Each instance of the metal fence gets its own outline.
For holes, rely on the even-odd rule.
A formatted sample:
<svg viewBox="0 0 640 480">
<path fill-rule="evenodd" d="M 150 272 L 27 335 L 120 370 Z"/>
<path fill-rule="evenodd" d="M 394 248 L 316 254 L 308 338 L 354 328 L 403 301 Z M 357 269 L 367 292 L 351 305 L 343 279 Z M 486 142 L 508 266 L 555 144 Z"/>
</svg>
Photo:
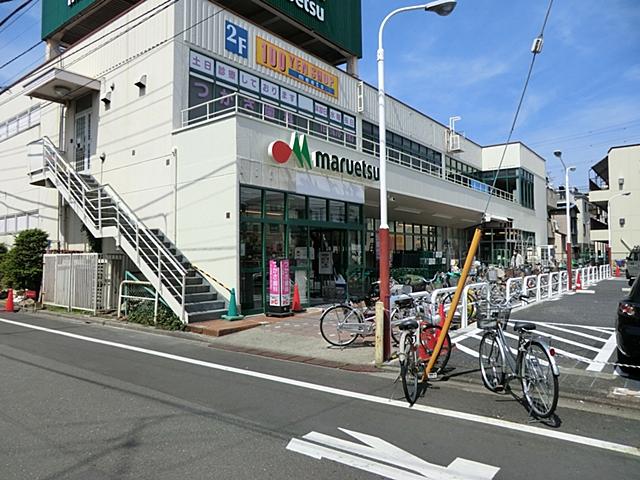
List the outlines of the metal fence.
<svg viewBox="0 0 640 480">
<path fill-rule="evenodd" d="M 95 253 L 72 253 L 68 254 L 45 254 L 43 259 L 42 304 L 92 312 L 115 310 L 117 306 L 117 294 L 119 283 L 123 276 L 126 266 L 126 259 L 124 255 L 112 254 L 107 255 Z"/>
</svg>

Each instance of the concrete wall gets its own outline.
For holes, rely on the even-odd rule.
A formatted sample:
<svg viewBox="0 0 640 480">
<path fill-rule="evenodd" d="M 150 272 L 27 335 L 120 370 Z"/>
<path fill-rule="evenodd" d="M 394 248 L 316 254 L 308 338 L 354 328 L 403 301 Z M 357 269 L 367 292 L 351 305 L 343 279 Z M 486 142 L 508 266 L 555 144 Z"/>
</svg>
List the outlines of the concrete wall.
<svg viewBox="0 0 640 480">
<path fill-rule="evenodd" d="M 177 153 L 177 181 L 175 185 L 177 198 L 172 195 L 170 201 L 177 200 L 177 244 L 179 249 L 194 264 L 230 287 L 238 288 L 239 268 L 238 256 L 239 242 L 239 200 L 236 153 L 237 133 L 235 117 L 226 120 L 187 129 L 174 133 L 171 139 Z M 226 290 L 218 289 L 224 295 Z"/>
</svg>

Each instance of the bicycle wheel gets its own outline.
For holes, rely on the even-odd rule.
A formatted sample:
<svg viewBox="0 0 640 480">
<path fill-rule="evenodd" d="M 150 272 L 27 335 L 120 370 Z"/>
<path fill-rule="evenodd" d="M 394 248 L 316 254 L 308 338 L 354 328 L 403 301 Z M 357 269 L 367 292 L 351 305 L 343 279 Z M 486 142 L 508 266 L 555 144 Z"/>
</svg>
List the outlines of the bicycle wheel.
<svg viewBox="0 0 640 480">
<path fill-rule="evenodd" d="M 414 341 L 414 335 L 409 333 L 402 336 L 401 355 L 402 360 L 400 363 L 402 384 L 405 398 L 411 407 L 415 403 L 419 394 L 419 388 L 421 372 L 418 362 L 417 350 Z"/>
<path fill-rule="evenodd" d="M 441 326 L 433 325 L 428 325 L 421 328 L 420 338 L 421 344 L 423 348 L 419 349 L 419 355 L 425 366 L 430 359 L 435 348 L 435 347 L 442 330 Z M 447 333 L 437 358 L 432 368 L 431 372 L 438 374 L 442 373 L 448 362 L 451 354 L 451 342 L 449 334 Z"/>
<path fill-rule="evenodd" d="M 484 384 L 487 389 L 493 392 L 498 392 L 504 388 L 505 374 L 505 355 L 495 331 L 487 331 L 482 337 L 479 348 L 479 361 L 482 379 Z"/>
<path fill-rule="evenodd" d="M 391 314 L 390 320 L 391 336 L 394 344 L 399 345 L 401 334 L 401 332 L 398 327 L 399 323 L 404 319 L 403 311 L 397 308 L 394 308 Z"/>
<path fill-rule="evenodd" d="M 548 418 L 553 414 L 557 405 L 559 388 L 558 383 L 558 378 L 553 372 L 552 364 L 553 360 L 549 355 L 544 347 L 538 341 L 531 341 L 524 347 L 524 351 L 519 354 L 518 359 L 518 373 L 520 377 L 524 397 L 532 413 L 539 418 Z"/>
<path fill-rule="evenodd" d="M 354 328 L 350 328 L 353 324 L 362 323 L 362 317 L 358 311 L 352 307 L 347 305 L 336 305 L 326 310 L 321 317 L 320 322 L 320 331 L 323 338 L 330 344 L 336 346 L 345 346 L 349 345 L 355 341 L 358 335 L 358 331 Z"/>
</svg>

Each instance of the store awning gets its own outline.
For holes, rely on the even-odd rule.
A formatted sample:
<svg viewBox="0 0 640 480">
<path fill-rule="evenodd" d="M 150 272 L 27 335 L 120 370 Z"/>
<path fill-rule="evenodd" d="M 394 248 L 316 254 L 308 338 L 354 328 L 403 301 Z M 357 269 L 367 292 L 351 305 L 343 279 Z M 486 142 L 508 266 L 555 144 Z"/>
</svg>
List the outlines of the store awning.
<svg viewBox="0 0 640 480">
<path fill-rule="evenodd" d="M 95 79 L 57 68 L 51 68 L 35 79 L 24 85 L 26 96 L 38 98 L 59 103 L 65 103 L 69 101 L 82 96 L 92 91 L 100 91 L 100 81 Z"/>
</svg>

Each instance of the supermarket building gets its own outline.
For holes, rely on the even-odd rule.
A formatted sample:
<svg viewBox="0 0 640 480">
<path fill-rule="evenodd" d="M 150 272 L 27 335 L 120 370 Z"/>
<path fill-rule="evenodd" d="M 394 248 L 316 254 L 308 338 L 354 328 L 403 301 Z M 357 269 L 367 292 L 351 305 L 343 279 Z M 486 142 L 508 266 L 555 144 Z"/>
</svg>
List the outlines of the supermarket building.
<svg viewBox="0 0 640 480">
<path fill-rule="evenodd" d="M 377 90 L 357 78 L 357 58 L 361 56 L 360 1 L 316 0 L 314 13 L 290 1 L 127 0 L 44 1 L 43 37 L 47 42 L 49 60 L 0 94 L 0 156 L 3 166 L 0 241 L 10 244 L 15 233 L 34 226 L 48 231 L 52 250 L 87 251 L 87 232 L 101 240 L 102 252 L 127 254 L 134 269 L 153 283 L 172 310 L 190 322 L 217 317 L 224 312 L 230 286 L 236 288 L 243 313 L 263 312 L 269 301 L 269 259 L 288 258 L 291 281 L 298 285 L 303 304 L 321 304 L 334 299 L 337 291 L 362 292 L 377 277 L 379 200 Z M 547 242 L 546 161 L 522 143 L 483 146 L 389 96 L 387 114 L 389 216 L 392 239 L 392 271 L 430 274 L 462 256 L 490 195 L 489 213 L 497 220 L 487 226 L 478 257 L 485 262 L 506 262 L 516 246 L 532 256 Z M 504 151 L 504 161 L 495 189 L 491 185 Z"/>
</svg>

